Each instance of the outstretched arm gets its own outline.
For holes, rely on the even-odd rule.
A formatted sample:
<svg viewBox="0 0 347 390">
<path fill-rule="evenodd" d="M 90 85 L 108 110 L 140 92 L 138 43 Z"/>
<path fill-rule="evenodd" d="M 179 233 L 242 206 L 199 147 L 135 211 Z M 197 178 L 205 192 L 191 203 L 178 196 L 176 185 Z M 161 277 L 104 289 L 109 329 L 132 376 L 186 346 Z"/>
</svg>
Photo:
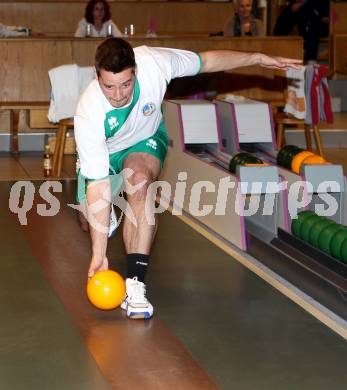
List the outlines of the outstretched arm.
<svg viewBox="0 0 347 390">
<path fill-rule="evenodd" d="M 237 68 L 255 65 L 260 65 L 260 66 L 272 69 L 282 69 L 293 68 L 298 69 L 302 62 L 302 60 L 292 59 L 287 58 L 270 56 L 260 53 L 251 53 L 226 50 L 217 50 L 213 51 L 200 52 L 202 63 L 202 71 L 207 73 L 230 70 Z"/>
<path fill-rule="evenodd" d="M 91 277 L 98 271 L 108 269 L 108 260 L 106 256 L 108 237 L 108 233 L 110 213 L 110 186 L 109 179 L 105 179 L 100 181 L 94 182 L 88 185 L 86 194 L 87 200 L 87 209 L 90 232 L 92 244 L 92 256 L 87 277 Z"/>
</svg>

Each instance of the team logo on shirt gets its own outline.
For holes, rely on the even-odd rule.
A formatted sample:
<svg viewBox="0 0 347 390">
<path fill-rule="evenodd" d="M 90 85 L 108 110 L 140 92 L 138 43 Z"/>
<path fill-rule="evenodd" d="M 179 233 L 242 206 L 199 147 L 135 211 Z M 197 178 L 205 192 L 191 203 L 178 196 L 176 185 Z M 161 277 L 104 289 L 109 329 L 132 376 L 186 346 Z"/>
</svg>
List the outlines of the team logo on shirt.
<svg viewBox="0 0 347 390">
<path fill-rule="evenodd" d="M 154 139 L 150 138 L 146 143 L 146 146 L 150 147 L 155 150 L 157 149 L 157 143 Z"/>
<path fill-rule="evenodd" d="M 152 102 L 148 102 L 150 103 L 147 103 L 143 106 L 142 111 L 144 116 L 149 116 L 155 112 L 156 108 L 155 104 Z"/>
<path fill-rule="evenodd" d="M 113 116 L 112 116 L 108 118 L 108 123 L 111 131 L 115 129 L 119 124 L 119 123 L 117 118 Z"/>
</svg>

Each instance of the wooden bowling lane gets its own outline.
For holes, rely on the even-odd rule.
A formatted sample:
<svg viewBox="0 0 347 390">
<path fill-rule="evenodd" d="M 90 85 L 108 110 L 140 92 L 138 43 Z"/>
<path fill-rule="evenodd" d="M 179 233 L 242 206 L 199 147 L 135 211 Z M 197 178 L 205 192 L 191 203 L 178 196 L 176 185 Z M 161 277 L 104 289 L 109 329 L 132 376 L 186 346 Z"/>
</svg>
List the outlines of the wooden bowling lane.
<svg viewBox="0 0 347 390">
<path fill-rule="evenodd" d="M 1 183 L 0 188 L 1 205 L 0 210 L 0 246 L 1 250 L 0 263 L 0 313 L 1 317 L 0 334 L 0 390 L 35 390 L 40 389 L 59 390 L 63 389 L 104 390 L 109 389 L 109 385 L 103 376 L 66 311 L 45 277 L 42 269 L 33 255 L 30 247 L 19 229 L 18 222 L 8 208 L 10 183 Z"/>
<path fill-rule="evenodd" d="M 111 388 L 125 390 L 138 388 L 151 390 L 156 389 L 217 389 L 216 385 L 200 367 L 185 348 L 161 321 L 157 315 L 150 321 L 134 321 L 127 319 L 124 312 L 119 309 L 107 312 L 94 309 L 87 300 L 85 292 L 86 276 L 89 259 L 89 240 L 87 234 L 81 231 L 77 223 L 74 211 L 65 205 L 55 217 L 40 217 L 35 210 L 28 214 L 28 225 L 20 227 L 33 254 L 41 265 L 45 274 L 83 338 L 84 342 Z M 115 261 L 119 270 L 125 268 L 122 262 L 123 254 L 119 253 Z M 122 248 L 120 234 L 115 239 L 119 241 L 117 247 Z M 42 199 L 36 199 L 36 203 L 43 203 Z M 73 202 L 71 195 L 68 201 Z"/>
</svg>

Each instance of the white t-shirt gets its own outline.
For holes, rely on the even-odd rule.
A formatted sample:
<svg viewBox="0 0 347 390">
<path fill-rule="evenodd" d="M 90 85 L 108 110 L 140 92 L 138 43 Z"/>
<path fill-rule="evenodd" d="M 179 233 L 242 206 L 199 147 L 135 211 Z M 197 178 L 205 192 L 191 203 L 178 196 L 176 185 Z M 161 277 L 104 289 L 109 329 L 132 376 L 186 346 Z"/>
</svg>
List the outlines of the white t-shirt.
<svg viewBox="0 0 347 390">
<path fill-rule="evenodd" d="M 124 108 L 116 109 L 110 104 L 104 95 L 97 80 L 92 81 L 80 98 L 75 115 L 75 135 L 81 170 L 82 175 L 90 179 L 99 179 L 105 177 L 109 174 L 109 154 L 115 153 L 130 147 L 143 140 L 150 137 L 157 131 L 162 119 L 161 106 L 167 86 L 172 78 L 196 75 L 200 71 L 201 63 L 199 55 L 193 52 L 166 48 L 156 48 L 141 46 L 134 49 L 137 67 L 136 78 L 136 83 L 139 88 L 138 99 L 127 116 L 124 123 L 118 128 L 117 110 L 121 110 Z M 107 138 L 105 131 L 105 126 L 115 128 L 116 132 Z"/>
<path fill-rule="evenodd" d="M 111 25 L 112 32 L 112 36 L 117 37 L 121 37 L 122 35 L 121 31 L 119 29 L 116 25 L 112 20 L 109 20 L 104 23 L 103 24 L 101 30 L 96 30 L 93 24 L 90 24 L 90 37 L 107 37 L 108 35 L 108 26 Z M 88 23 L 84 17 L 80 22 L 79 21 L 78 27 L 75 33 L 75 37 L 86 37 L 87 35 L 87 27 Z"/>
</svg>

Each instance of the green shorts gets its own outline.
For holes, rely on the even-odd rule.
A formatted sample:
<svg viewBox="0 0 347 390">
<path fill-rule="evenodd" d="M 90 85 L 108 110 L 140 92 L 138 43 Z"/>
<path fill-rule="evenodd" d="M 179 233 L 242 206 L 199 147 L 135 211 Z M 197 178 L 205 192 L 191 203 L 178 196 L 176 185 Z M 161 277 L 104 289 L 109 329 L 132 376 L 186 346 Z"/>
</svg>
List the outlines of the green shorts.
<svg viewBox="0 0 347 390">
<path fill-rule="evenodd" d="M 162 168 L 168 149 L 168 136 L 165 127 L 161 125 L 154 135 L 124 150 L 109 155 L 110 163 L 110 169 L 109 174 L 113 176 L 113 180 L 111 180 L 112 193 L 121 188 L 122 182 L 122 178 L 119 174 L 123 168 L 123 163 L 126 157 L 132 153 L 148 153 L 155 157 L 159 160 Z M 86 198 L 86 186 L 88 179 L 81 174 L 79 168 L 77 171 L 77 203 L 83 203 Z"/>
<path fill-rule="evenodd" d="M 110 155 L 110 165 L 116 173 L 120 173 L 123 168 L 123 163 L 125 159 L 129 154 L 138 152 L 150 154 L 155 157 L 160 161 L 162 167 L 167 153 L 168 147 L 168 138 L 166 130 L 159 128 L 157 132 L 152 136 L 126 149 L 116 153 Z"/>
</svg>

